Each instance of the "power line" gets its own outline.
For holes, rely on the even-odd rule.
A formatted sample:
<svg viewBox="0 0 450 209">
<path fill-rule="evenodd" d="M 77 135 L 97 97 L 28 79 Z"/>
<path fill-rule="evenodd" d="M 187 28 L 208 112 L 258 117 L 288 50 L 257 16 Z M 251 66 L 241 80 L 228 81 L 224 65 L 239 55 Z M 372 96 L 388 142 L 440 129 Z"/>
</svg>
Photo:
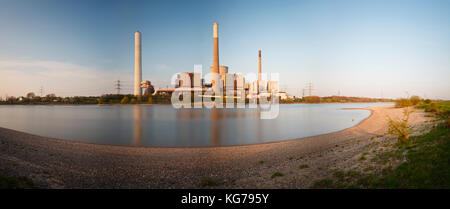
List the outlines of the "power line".
<svg viewBox="0 0 450 209">
<path fill-rule="evenodd" d="M 313 87 L 312 83 L 311 82 L 307 84 L 306 90 L 308 90 L 309 94 L 309 96 L 312 96 L 312 91 L 314 90 Z M 304 96 L 304 91 L 303 94 Z"/>
<path fill-rule="evenodd" d="M 117 80 L 115 86 L 116 86 L 117 94 L 120 95 L 121 86 L 120 81 L 121 80 Z"/>
<path fill-rule="evenodd" d="M 44 92 L 43 86 L 41 86 L 40 89 L 40 97 L 42 97 Z"/>
</svg>

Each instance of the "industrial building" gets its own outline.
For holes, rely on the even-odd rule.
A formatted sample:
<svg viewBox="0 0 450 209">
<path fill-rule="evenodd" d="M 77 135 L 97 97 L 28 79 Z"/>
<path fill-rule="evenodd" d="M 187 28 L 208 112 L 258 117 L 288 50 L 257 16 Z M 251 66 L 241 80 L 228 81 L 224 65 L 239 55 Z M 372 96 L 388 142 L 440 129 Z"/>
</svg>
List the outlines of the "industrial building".
<svg viewBox="0 0 450 209">
<path fill-rule="evenodd" d="M 278 92 L 278 81 L 267 81 L 262 79 L 262 65 L 261 50 L 258 51 L 258 79 L 252 82 L 246 82 L 244 75 L 237 73 L 229 73 L 229 66 L 220 65 L 219 60 L 219 32 L 218 23 L 213 23 L 213 53 L 212 66 L 210 67 L 211 77 L 210 83 L 206 83 L 199 72 L 184 72 L 178 73 L 175 82 L 174 88 L 158 89 L 155 91 L 149 81 L 142 82 L 142 55 L 141 49 L 142 45 L 141 40 L 141 33 L 136 30 L 135 37 L 135 74 L 134 95 L 140 97 L 142 94 L 142 88 L 146 88 L 145 93 L 148 94 L 154 92 L 153 94 L 164 93 L 172 93 L 177 89 L 185 91 L 197 92 L 199 91 L 204 92 L 211 88 L 212 88 L 216 91 L 223 92 L 224 97 L 231 95 L 234 97 L 243 98 L 259 98 L 260 95 L 271 96 L 271 92 Z"/>
</svg>

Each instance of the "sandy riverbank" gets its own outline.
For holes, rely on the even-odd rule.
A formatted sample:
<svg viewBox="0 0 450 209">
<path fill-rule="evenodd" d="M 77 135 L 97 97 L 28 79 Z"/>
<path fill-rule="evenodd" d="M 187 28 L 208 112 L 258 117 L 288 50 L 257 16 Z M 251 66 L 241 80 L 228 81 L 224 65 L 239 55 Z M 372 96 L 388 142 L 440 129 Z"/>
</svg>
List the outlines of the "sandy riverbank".
<svg viewBox="0 0 450 209">
<path fill-rule="evenodd" d="M 375 149 L 383 149 L 382 144 L 389 138 L 382 136 L 387 130 L 386 115 L 393 117 L 400 117 L 403 110 L 387 106 L 364 108 L 372 111 L 372 115 L 356 126 L 338 132 L 295 140 L 264 144 L 243 146 L 196 148 L 164 148 L 142 147 L 127 147 L 91 144 L 66 140 L 47 138 L 7 129 L 0 128 L 0 171 L 2 175 L 11 176 L 28 176 L 41 187 L 58 188 L 202 188 L 202 180 L 209 178 L 218 185 L 213 188 L 308 188 L 314 181 L 328 176 L 336 169 L 354 169 L 364 165 L 359 159 L 362 153 Z M 411 125 L 418 127 L 422 126 L 427 119 L 422 111 L 415 111 L 411 116 Z M 271 178 L 274 172 L 284 173 L 283 177 Z M 300 165 L 309 165 L 306 168 L 299 169 Z"/>
</svg>

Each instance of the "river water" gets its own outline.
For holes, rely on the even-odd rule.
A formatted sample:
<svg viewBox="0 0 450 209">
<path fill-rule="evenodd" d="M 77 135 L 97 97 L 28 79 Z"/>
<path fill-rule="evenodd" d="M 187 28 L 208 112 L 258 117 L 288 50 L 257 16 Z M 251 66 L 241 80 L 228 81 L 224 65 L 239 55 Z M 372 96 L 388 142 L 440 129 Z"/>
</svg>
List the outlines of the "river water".
<svg viewBox="0 0 450 209">
<path fill-rule="evenodd" d="M 245 145 L 280 141 L 323 134 L 342 130 L 353 126 L 370 116 L 370 111 L 366 110 L 344 109 L 387 105 L 391 103 L 332 103 L 330 104 L 285 104 L 279 106 L 279 116 L 275 119 L 260 119 L 260 110 L 247 108 L 243 109 L 206 109 L 175 109 L 170 105 L 119 105 L 105 106 L 89 105 L 83 106 L 19 105 L 0 105 L 0 127 L 7 128 L 43 136 L 101 144 L 135 146 L 188 147 Z"/>
</svg>

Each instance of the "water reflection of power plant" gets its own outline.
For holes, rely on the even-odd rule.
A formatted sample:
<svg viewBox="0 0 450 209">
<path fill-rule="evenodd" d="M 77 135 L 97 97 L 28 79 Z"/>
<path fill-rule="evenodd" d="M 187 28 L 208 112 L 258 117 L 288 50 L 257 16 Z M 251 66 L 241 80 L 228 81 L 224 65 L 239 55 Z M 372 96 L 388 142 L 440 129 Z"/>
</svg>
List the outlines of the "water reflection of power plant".
<svg viewBox="0 0 450 209">
<path fill-rule="evenodd" d="M 177 75 L 174 88 L 160 88 L 155 90 L 149 81 L 142 81 L 142 56 L 141 51 L 142 47 L 141 34 L 138 30 L 135 34 L 135 74 L 134 95 L 140 97 L 142 94 L 142 89 L 145 89 L 145 93 L 154 95 L 162 93 L 173 93 L 176 88 L 188 88 L 194 91 L 200 91 L 204 92 L 210 88 L 219 88 L 223 91 L 224 95 L 234 95 L 239 98 L 255 98 L 262 94 L 266 96 L 270 97 L 272 92 L 276 92 L 277 96 L 285 97 L 285 92 L 279 92 L 278 85 L 279 85 L 278 81 L 273 81 L 265 80 L 262 75 L 261 56 L 261 50 L 258 51 L 258 74 L 254 81 L 250 82 L 246 82 L 244 75 L 239 73 L 229 73 L 229 67 L 224 65 L 220 65 L 219 60 L 219 38 L 218 23 L 213 23 L 213 62 L 210 68 L 211 75 L 210 82 L 206 84 L 205 79 L 201 78 L 201 72 L 182 72 Z M 188 78 L 189 82 L 182 82 Z"/>
<path fill-rule="evenodd" d="M 143 135 L 142 120 L 142 108 L 139 106 L 135 105 L 134 107 L 133 105 L 133 146 L 142 146 Z"/>
<path fill-rule="evenodd" d="M 180 146 L 184 144 L 186 146 L 192 146 L 192 144 L 198 144 L 202 146 L 222 146 L 228 144 L 225 140 L 230 137 L 233 133 L 223 127 L 231 128 L 234 130 L 238 130 L 243 132 L 248 131 L 236 123 L 230 123 L 229 120 L 239 120 L 253 118 L 257 119 L 256 123 L 252 125 L 259 131 L 262 127 L 262 122 L 259 118 L 259 113 L 257 109 L 252 110 L 244 109 L 229 109 L 214 108 L 210 109 L 178 109 L 171 111 L 170 117 L 174 117 L 179 122 L 174 124 L 172 128 L 177 131 L 171 131 L 176 139 L 178 144 L 173 146 Z M 149 146 L 148 142 L 154 146 L 155 141 L 163 141 L 165 140 L 160 138 L 157 139 L 152 137 L 160 134 L 153 134 L 151 133 L 158 130 L 148 129 L 148 121 L 144 121 L 146 117 L 154 117 L 156 113 L 152 113 L 152 106 L 147 106 L 135 105 L 131 107 L 132 109 L 132 146 Z M 185 122 L 190 123 L 199 123 L 197 124 L 203 128 L 192 128 L 192 124 L 186 126 Z M 258 144 L 262 142 L 262 135 L 258 132 L 256 137 Z M 208 141 L 204 141 L 204 139 L 208 139 Z M 242 139 L 234 139 L 238 141 Z M 166 144 L 163 146 L 171 146 Z"/>
</svg>

